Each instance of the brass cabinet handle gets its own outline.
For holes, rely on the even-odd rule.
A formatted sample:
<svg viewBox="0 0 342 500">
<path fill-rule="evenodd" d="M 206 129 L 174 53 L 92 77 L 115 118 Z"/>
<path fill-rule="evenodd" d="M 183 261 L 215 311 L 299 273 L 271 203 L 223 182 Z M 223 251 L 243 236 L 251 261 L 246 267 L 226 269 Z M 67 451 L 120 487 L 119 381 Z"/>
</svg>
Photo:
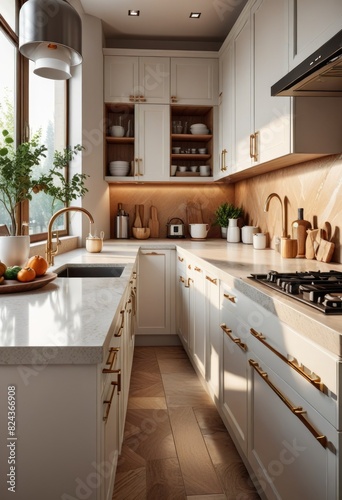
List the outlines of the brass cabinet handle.
<svg viewBox="0 0 342 500">
<path fill-rule="evenodd" d="M 312 377 L 298 364 L 294 361 L 290 360 L 274 348 L 268 343 L 265 341 L 266 337 L 252 328 L 250 328 L 250 333 L 258 340 L 270 350 L 275 354 L 283 361 L 298 373 L 307 381 L 323 393 L 326 392 L 324 385 L 322 382 L 320 377 L 316 375 Z"/>
<path fill-rule="evenodd" d="M 235 338 L 231 335 L 232 331 L 231 329 L 227 327 L 225 323 L 224 323 L 220 325 L 221 328 L 228 337 L 239 347 L 244 351 L 246 352 L 248 349 L 246 344 L 242 342 L 240 338 Z"/>
<path fill-rule="evenodd" d="M 178 100 L 176 96 L 171 96 L 171 101 L 172 103 L 176 103 Z"/>
<path fill-rule="evenodd" d="M 109 416 L 111 405 L 115 391 L 116 386 L 119 394 L 121 391 L 121 371 L 119 370 L 116 372 L 118 373 L 118 377 L 117 381 L 112 381 L 111 384 L 113 386 L 111 394 L 109 400 L 104 400 L 103 403 L 108 405 L 105 413 L 103 417 L 103 422 L 107 422 Z"/>
<path fill-rule="evenodd" d="M 320 434 L 303 415 L 307 412 L 301 407 L 297 407 L 293 406 L 291 402 L 287 398 L 269 379 L 267 373 L 261 369 L 258 363 L 252 359 L 248 359 L 249 363 L 253 368 L 268 385 L 273 391 L 283 402 L 290 410 L 306 427 L 320 444 L 326 449 L 328 445 L 328 441 L 326 436 Z"/>
<path fill-rule="evenodd" d="M 206 279 L 212 283 L 216 285 L 217 285 L 217 280 L 216 278 L 212 278 L 206 275 Z"/>
<path fill-rule="evenodd" d="M 227 150 L 225 149 L 223 149 L 221 153 L 221 170 L 222 172 L 227 170 L 226 161 L 226 156 Z"/>
<path fill-rule="evenodd" d="M 120 312 L 121 316 L 121 324 L 117 333 L 114 334 L 115 337 L 121 337 L 122 333 L 123 333 L 124 325 L 125 310 L 121 310 Z"/>
<path fill-rule="evenodd" d="M 258 161 L 259 157 L 259 139 L 260 135 L 259 131 L 256 131 L 254 135 L 254 155 L 253 157 L 254 161 Z"/>
<path fill-rule="evenodd" d="M 109 350 L 109 354 L 107 360 L 105 364 L 110 366 L 108 367 L 110 368 L 103 368 L 102 373 L 116 373 L 117 371 L 118 370 L 113 370 L 113 367 L 115 363 L 119 350 L 119 348 L 113 347 L 112 346 Z"/>
<path fill-rule="evenodd" d="M 145 99 L 144 95 L 140 95 L 138 98 L 139 102 L 146 102 L 146 97 Z"/>
<path fill-rule="evenodd" d="M 224 294 L 224 298 L 228 299 L 230 302 L 235 303 L 236 303 L 236 296 L 231 295 L 224 293 L 223 296 Z"/>
<path fill-rule="evenodd" d="M 133 95 L 129 95 L 129 101 L 131 102 L 135 102 L 135 96 Z"/>
<path fill-rule="evenodd" d="M 202 269 L 196 266 L 195 266 L 194 270 L 198 272 L 202 272 Z"/>
<path fill-rule="evenodd" d="M 185 261 L 184 260 L 184 258 L 183 258 L 179 256 L 178 255 L 178 260 L 181 262 Z"/>
</svg>

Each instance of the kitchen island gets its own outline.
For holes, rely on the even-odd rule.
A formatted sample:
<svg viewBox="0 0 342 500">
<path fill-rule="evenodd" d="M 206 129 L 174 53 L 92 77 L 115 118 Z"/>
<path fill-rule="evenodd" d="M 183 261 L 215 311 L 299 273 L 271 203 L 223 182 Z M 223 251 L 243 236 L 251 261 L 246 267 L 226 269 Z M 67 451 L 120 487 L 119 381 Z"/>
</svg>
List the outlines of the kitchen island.
<svg viewBox="0 0 342 500">
<path fill-rule="evenodd" d="M 102 253 L 89 255 L 83 248 L 56 256 L 55 264 L 49 271 L 58 271 L 68 264 L 125 266 L 122 275 L 117 278 L 58 278 L 41 289 L 23 294 L 2 294 L 0 306 L 1 327 L 0 340 L 0 386 L 2 402 L 6 400 L 14 389 L 16 400 L 16 420 L 15 435 L 4 435 L 1 442 L 0 457 L 1 470 L 0 489 L 2 499 L 11 498 L 6 474 L 11 473 L 6 443 L 11 437 L 13 446 L 17 442 L 14 480 L 18 499 L 55 499 L 86 498 L 104 500 L 112 487 L 124 424 L 126 402 L 122 398 L 116 407 L 114 391 L 120 388 L 127 398 L 129 383 L 129 373 L 123 378 L 122 369 L 130 367 L 134 338 L 132 315 L 134 296 L 132 278 L 140 249 L 177 249 L 178 255 L 201 266 L 224 286 L 247 300 L 250 308 L 256 306 L 293 331 L 325 356 L 331 356 L 336 366 L 341 355 L 342 324 L 339 316 L 327 316 L 249 280 L 250 273 L 267 273 L 270 269 L 280 271 L 305 271 L 341 269 L 341 264 L 328 264 L 302 259 L 283 259 L 273 250 L 254 250 L 250 245 L 230 244 L 223 240 L 208 240 L 204 241 L 151 239 L 142 241 L 132 240 L 106 241 Z M 339 389 L 339 383 L 336 379 L 333 394 L 334 398 L 333 421 L 339 430 Z M 11 430 L 8 410 L 3 406 L 0 418 L 1 428 Z M 109 414 L 114 421 L 120 421 L 119 430 L 104 420 Z M 115 443 L 114 448 L 106 449 L 108 440 Z M 115 352 L 122 349 L 117 366 Z M 254 345 L 254 352 L 258 353 L 258 345 Z"/>
</svg>

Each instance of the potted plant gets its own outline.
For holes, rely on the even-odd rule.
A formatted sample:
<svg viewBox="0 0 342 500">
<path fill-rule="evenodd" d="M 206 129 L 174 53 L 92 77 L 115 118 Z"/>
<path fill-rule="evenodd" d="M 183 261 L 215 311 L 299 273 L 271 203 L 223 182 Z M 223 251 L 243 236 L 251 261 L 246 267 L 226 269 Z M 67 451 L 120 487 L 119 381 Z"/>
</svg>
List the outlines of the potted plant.
<svg viewBox="0 0 342 500">
<path fill-rule="evenodd" d="M 241 207 L 235 207 L 233 204 L 225 202 L 218 206 L 214 214 L 215 218 L 214 224 L 221 226 L 221 234 L 223 238 L 227 238 L 227 230 L 229 222 L 229 219 L 237 219 L 243 215 L 243 211 Z"/>
<path fill-rule="evenodd" d="M 15 147 L 13 139 L 7 130 L 2 130 L 2 143 L 0 147 L 0 203 L 8 214 L 10 218 L 10 236 L 23 237 L 23 227 L 18 224 L 17 215 L 21 202 L 32 199 L 33 195 L 41 191 L 51 196 L 52 208 L 57 200 L 67 205 L 73 200 L 83 195 L 88 191 L 84 184 L 87 175 L 76 173 L 68 181 L 64 175 L 64 167 L 84 148 L 79 145 L 65 149 L 61 152 L 55 151 L 53 155 L 52 167 L 47 171 L 43 171 L 41 164 L 42 160 L 46 157 L 47 147 L 39 143 L 39 134 L 34 135 L 31 140 Z M 7 236 L 0 238 L 1 244 L 8 246 Z M 29 236 L 27 236 L 25 245 L 29 244 Z M 1 252 L 0 259 L 5 260 Z"/>
</svg>

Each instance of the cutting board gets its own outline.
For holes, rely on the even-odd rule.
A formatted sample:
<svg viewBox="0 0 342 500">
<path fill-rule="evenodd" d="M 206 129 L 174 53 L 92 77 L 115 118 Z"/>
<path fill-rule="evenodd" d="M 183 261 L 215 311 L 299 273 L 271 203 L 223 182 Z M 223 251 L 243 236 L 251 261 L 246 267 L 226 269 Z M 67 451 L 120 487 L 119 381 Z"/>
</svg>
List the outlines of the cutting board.
<svg viewBox="0 0 342 500">
<path fill-rule="evenodd" d="M 315 259 L 317 250 L 319 245 L 320 236 L 319 235 L 319 229 L 308 229 L 307 232 L 306 244 L 305 251 L 305 255 L 306 259 Z"/>
<path fill-rule="evenodd" d="M 334 243 L 330 241 L 331 235 L 331 228 L 330 224 L 326 222 L 324 226 L 324 230 L 320 229 L 319 232 L 319 244 L 318 248 L 316 252 L 316 257 L 317 261 L 329 263 L 331 261 L 334 251 L 335 247 Z"/>
<path fill-rule="evenodd" d="M 150 218 L 148 224 L 149 229 L 150 227 L 150 237 L 153 238 L 158 238 L 159 236 L 159 223 L 158 219 L 157 208 L 153 206 L 151 206 L 150 211 Z"/>
</svg>

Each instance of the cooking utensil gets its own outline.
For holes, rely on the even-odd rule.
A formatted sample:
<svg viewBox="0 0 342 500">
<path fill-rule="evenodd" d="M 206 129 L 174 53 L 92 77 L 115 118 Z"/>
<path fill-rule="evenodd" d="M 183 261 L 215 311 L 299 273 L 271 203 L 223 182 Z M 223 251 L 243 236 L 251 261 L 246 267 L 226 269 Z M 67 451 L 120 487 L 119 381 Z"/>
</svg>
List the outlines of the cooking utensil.
<svg viewBox="0 0 342 500">
<path fill-rule="evenodd" d="M 139 205 L 139 213 L 142 225 L 142 227 L 146 227 L 144 225 L 144 205 Z"/>
<path fill-rule="evenodd" d="M 149 228 L 141 227 L 133 227 L 132 229 L 133 237 L 137 239 L 146 239 L 150 237 L 150 230 Z"/>
<path fill-rule="evenodd" d="M 142 223 L 140 215 L 140 205 L 135 205 L 135 219 L 133 225 L 134 228 L 142 228 Z"/>
<path fill-rule="evenodd" d="M 150 227 L 150 237 L 153 238 L 158 238 L 159 236 L 159 224 L 157 212 L 157 208 L 153 206 L 151 206 L 150 211 L 150 218 L 148 224 L 149 229 Z"/>
<path fill-rule="evenodd" d="M 316 252 L 318 248 L 319 244 L 319 241 L 317 241 L 318 233 L 319 235 L 319 229 L 307 229 L 307 234 L 305 252 L 305 257 L 308 259 L 315 259 Z"/>
<path fill-rule="evenodd" d="M 334 252 L 335 247 L 334 243 L 330 241 L 331 235 L 331 227 L 330 223 L 326 222 L 324 226 L 324 230 L 320 229 L 320 237 L 319 246 L 316 253 L 316 260 L 327 263 L 330 262 Z"/>
</svg>

